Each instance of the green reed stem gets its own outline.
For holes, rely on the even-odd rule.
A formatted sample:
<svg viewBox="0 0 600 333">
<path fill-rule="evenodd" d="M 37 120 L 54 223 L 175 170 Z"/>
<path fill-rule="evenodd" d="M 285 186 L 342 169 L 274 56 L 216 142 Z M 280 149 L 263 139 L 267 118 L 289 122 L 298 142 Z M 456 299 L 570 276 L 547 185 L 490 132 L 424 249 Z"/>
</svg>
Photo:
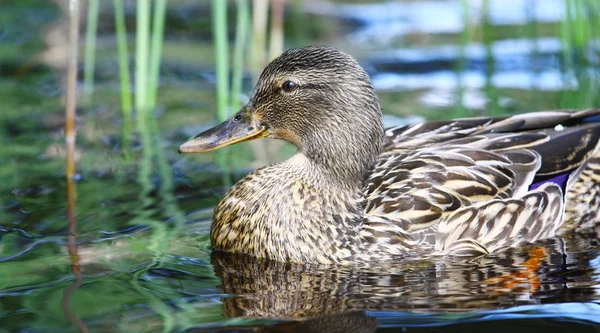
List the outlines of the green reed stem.
<svg viewBox="0 0 600 333">
<path fill-rule="evenodd" d="M 223 121 L 227 118 L 228 114 L 227 108 L 229 83 L 228 80 L 228 61 L 227 28 L 227 1 L 217 0 L 212 0 L 212 11 L 215 52 L 216 68 L 216 84 L 217 106 L 217 118 L 219 122 Z"/>
<path fill-rule="evenodd" d="M 567 67 L 573 67 L 576 61 L 586 63 L 587 59 L 584 55 L 586 48 L 595 37 L 595 32 L 598 28 L 596 25 L 598 11 L 600 7 L 596 0 L 587 1 L 585 0 L 565 0 L 565 17 L 560 26 L 560 34 L 563 47 L 563 57 Z"/>
<path fill-rule="evenodd" d="M 84 95 L 84 103 L 88 106 L 92 104 L 94 85 L 95 56 L 96 48 L 96 39 L 99 9 L 99 0 L 88 0 L 86 32 L 84 64 L 84 85 L 83 89 Z"/>
<path fill-rule="evenodd" d="M 123 0 L 114 0 L 116 36 L 117 42 L 119 69 L 121 97 L 121 106 L 123 121 L 123 140 L 123 149 L 126 153 L 130 151 L 131 143 L 132 121 L 132 101 L 130 89 L 131 85 L 131 81 L 129 71 L 129 59 L 127 41 L 125 22 L 125 17 L 123 4 Z"/>
<path fill-rule="evenodd" d="M 227 1 L 217 0 L 212 0 L 212 14 L 213 34 L 215 49 L 216 85 L 217 119 L 220 123 L 228 118 L 228 104 L 229 100 L 228 95 L 229 83 L 228 77 L 229 73 L 228 66 L 227 16 Z M 227 166 L 227 152 L 226 148 L 216 152 L 215 158 L 217 165 L 222 168 Z"/>
<path fill-rule="evenodd" d="M 148 78 L 148 70 L 149 48 L 150 16 L 151 12 L 150 0 L 139 0 L 137 4 L 136 44 L 135 93 L 135 107 L 138 113 L 138 128 L 140 125 L 141 114 L 148 112 L 148 86 L 147 82 Z"/>
<path fill-rule="evenodd" d="M 249 5 L 248 0 L 237 0 L 237 10 L 236 33 L 236 37 L 234 46 L 233 59 L 231 98 L 231 106 L 232 110 L 236 111 L 241 107 L 241 103 L 240 99 L 242 92 L 244 62 L 244 58 L 246 47 L 246 41 L 248 37 L 249 23 Z"/>
<path fill-rule="evenodd" d="M 151 45 L 150 62 L 148 88 L 148 104 L 147 106 L 150 110 L 154 108 L 156 104 L 156 99 L 158 84 L 160 73 L 160 67 L 162 52 L 162 48 L 167 4 L 167 0 L 155 0 L 152 37 Z"/>
<path fill-rule="evenodd" d="M 581 50 L 586 47 L 587 43 L 590 38 L 590 28 L 588 24 L 588 20 L 585 13 L 584 2 L 583 0 L 573 1 L 573 11 L 574 15 L 572 25 L 574 31 L 575 41 L 577 48 Z"/>
<path fill-rule="evenodd" d="M 579 108 L 594 107 L 599 104 L 600 96 L 596 93 L 600 83 L 597 76 L 588 71 L 589 59 L 587 55 L 588 47 L 597 42 L 598 34 L 598 20 L 600 13 L 600 5 L 597 0 L 565 0 L 565 17 L 560 26 L 560 34 L 563 51 L 563 56 L 562 71 L 564 80 L 576 80 L 578 85 L 576 89 L 564 89 L 559 105 L 562 108 Z"/>
</svg>

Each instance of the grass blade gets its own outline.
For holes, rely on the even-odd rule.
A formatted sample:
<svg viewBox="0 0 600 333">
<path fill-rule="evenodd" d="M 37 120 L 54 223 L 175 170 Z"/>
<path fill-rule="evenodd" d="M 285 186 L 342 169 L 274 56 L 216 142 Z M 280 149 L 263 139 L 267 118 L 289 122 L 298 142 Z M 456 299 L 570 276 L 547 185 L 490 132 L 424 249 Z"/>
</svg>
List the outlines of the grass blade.
<svg viewBox="0 0 600 333">
<path fill-rule="evenodd" d="M 120 82 L 121 98 L 121 106 L 123 121 L 123 149 L 126 153 L 130 150 L 131 144 L 132 118 L 132 101 L 130 89 L 131 85 L 131 81 L 129 71 L 129 60 L 125 22 L 125 17 L 123 4 L 123 0 L 114 0 L 116 34 L 117 44 Z"/>
<path fill-rule="evenodd" d="M 88 0 L 86 30 L 85 50 L 84 61 L 84 86 L 83 90 L 84 94 L 84 103 L 88 106 L 92 104 L 94 85 L 95 56 L 96 48 L 96 39 L 99 9 L 99 0 Z"/>
<path fill-rule="evenodd" d="M 229 74 L 228 65 L 227 16 L 227 1 L 217 0 L 213 0 L 212 5 L 213 31 L 214 37 L 216 68 L 216 83 L 217 105 L 217 118 L 219 122 L 224 121 L 228 116 L 228 110 L 227 112 L 229 82 L 228 77 Z"/>
<path fill-rule="evenodd" d="M 152 37 L 151 46 L 148 88 L 148 102 L 147 107 L 152 110 L 156 104 L 156 99 L 158 84 L 160 73 L 160 65 L 161 61 L 165 19 L 166 16 L 167 0 L 155 0 Z"/>
<path fill-rule="evenodd" d="M 140 113 L 144 113 L 148 111 L 147 99 L 148 93 L 148 74 L 149 44 L 150 18 L 150 0 L 139 0 L 137 4 L 136 43 L 136 57 L 135 80 L 135 107 L 138 113 L 138 125 L 141 118 Z"/>
</svg>

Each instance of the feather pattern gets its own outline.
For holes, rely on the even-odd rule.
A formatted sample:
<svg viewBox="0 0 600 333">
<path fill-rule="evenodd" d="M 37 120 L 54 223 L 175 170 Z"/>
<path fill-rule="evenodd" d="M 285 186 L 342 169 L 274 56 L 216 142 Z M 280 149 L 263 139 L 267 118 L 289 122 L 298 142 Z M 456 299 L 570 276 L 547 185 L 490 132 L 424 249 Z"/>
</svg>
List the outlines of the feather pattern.
<svg viewBox="0 0 600 333">
<path fill-rule="evenodd" d="M 365 185 L 366 196 L 364 238 L 376 247 L 385 247 L 387 252 L 403 252 L 396 248 L 399 243 L 409 249 L 444 254 L 485 254 L 554 236 L 562 221 L 567 201 L 577 202 L 578 209 L 567 209 L 567 221 L 576 221 L 581 211 L 587 212 L 588 219 L 595 223 L 597 218 L 591 209 L 580 208 L 600 206 L 596 193 L 600 178 L 600 156 L 590 160 L 590 156 L 597 150 L 600 130 L 597 124 L 581 124 L 576 121 L 577 116 L 588 116 L 593 113 L 588 110 L 571 112 L 539 112 L 504 118 L 479 118 L 418 124 L 388 129 L 384 137 L 384 149 Z M 542 177 L 571 171 L 573 179 L 580 179 L 565 198 L 561 186 L 552 182 L 544 183 Z M 535 181 L 543 182 L 536 190 L 530 190 Z M 569 123 L 570 127 L 554 127 L 562 123 Z M 592 195 L 582 196 L 582 192 L 589 193 L 593 187 Z"/>
<path fill-rule="evenodd" d="M 567 193 L 566 198 L 567 205 L 565 215 L 564 222 L 558 231 L 559 234 L 565 234 L 572 231 L 578 231 L 592 228 L 600 223 L 600 153 L 597 152 L 582 169 L 581 173 L 578 177 L 574 177 L 575 180 Z"/>
</svg>

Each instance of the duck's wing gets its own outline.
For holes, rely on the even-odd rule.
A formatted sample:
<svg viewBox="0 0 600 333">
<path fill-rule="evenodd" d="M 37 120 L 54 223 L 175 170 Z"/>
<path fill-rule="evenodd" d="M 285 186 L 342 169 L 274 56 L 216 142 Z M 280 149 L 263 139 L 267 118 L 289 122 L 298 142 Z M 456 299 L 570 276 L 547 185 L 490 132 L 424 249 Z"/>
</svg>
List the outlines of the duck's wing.
<svg viewBox="0 0 600 333">
<path fill-rule="evenodd" d="M 567 112 L 551 111 L 533 113 L 504 118 L 478 118 L 411 125 L 387 130 L 383 153 L 379 158 L 365 188 L 366 195 L 364 235 L 366 241 L 381 246 L 387 246 L 389 251 L 403 252 L 407 249 L 434 247 L 441 252 L 466 253 L 485 253 L 526 241 L 532 241 L 553 235 L 562 220 L 565 190 L 570 187 L 596 149 L 600 136 L 600 125 L 590 121 L 600 114 L 600 109 Z M 535 218 L 537 222 L 528 221 Z"/>
<path fill-rule="evenodd" d="M 541 239 L 553 237 L 563 218 L 564 210 L 563 190 L 555 183 L 546 183 L 541 187 L 517 199 L 505 199 L 493 200 L 487 203 L 477 203 L 469 207 L 462 207 L 441 220 L 438 226 L 435 250 L 437 254 L 473 255 L 492 253 L 505 248 L 514 247 Z"/>
</svg>

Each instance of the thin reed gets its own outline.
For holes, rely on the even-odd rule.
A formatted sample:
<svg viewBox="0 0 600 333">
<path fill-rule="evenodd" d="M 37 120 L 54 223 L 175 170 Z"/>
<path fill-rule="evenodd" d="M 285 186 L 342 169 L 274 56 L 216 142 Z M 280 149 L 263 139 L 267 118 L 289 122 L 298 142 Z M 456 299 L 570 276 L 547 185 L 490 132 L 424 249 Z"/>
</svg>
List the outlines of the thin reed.
<svg viewBox="0 0 600 333">
<path fill-rule="evenodd" d="M 70 0 L 70 11 L 69 41 L 68 58 L 67 81 L 66 112 L 65 135 L 67 156 L 66 165 L 66 177 L 68 181 L 74 180 L 75 174 L 75 155 L 76 133 L 77 79 L 78 59 L 79 37 L 79 0 Z"/>
<path fill-rule="evenodd" d="M 137 4 L 135 71 L 135 90 L 134 103 L 137 114 L 137 128 L 139 132 L 148 129 L 142 122 L 145 115 L 150 112 L 156 106 L 157 93 L 160 74 L 164 29 L 167 5 L 167 0 L 157 0 L 152 2 L 148 0 L 139 0 Z M 128 57 L 123 0 L 114 0 L 115 16 L 121 85 L 121 102 L 123 113 L 123 126 L 124 148 L 130 147 L 131 124 L 132 118 L 132 104 L 129 89 L 131 83 L 128 68 Z M 152 16 L 152 26 L 150 21 Z"/>
<path fill-rule="evenodd" d="M 61 306 L 64 314 L 67 319 L 78 328 L 80 332 L 87 333 L 88 330 L 84 322 L 79 319 L 75 314 L 70 305 L 71 296 L 83 283 L 83 277 L 80 269 L 79 258 L 76 240 L 77 230 L 75 211 L 76 196 L 75 179 L 75 158 L 76 126 L 75 119 L 76 115 L 77 95 L 77 79 L 78 59 L 79 37 L 79 22 L 80 4 L 79 0 L 70 0 L 69 7 L 69 38 L 67 74 L 66 113 L 65 134 L 67 151 L 66 160 L 67 204 L 67 219 L 69 232 L 67 236 L 67 250 L 70 256 L 71 262 L 71 269 L 75 277 L 73 284 L 68 287 L 64 290 Z"/>
<path fill-rule="evenodd" d="M 135 107 L 138 114 L 138 130 L 141 125 L 142 114 L 149 111 L 147 108 L 148 96 L 147 81 L 148 83 L 149 57 L 150 25 L 151 8 L 149 0 L 138 0 L 137 3 L 136 41 L 135 85 Z"/>
<path fill-rule="evenodd" d="M 216 89 L 217 111 L 217 117 L 218 121 L 224 121 L 228 116 L 228 105 L 229 73 L 227 35 L 227 1 L 213 0 L 212 5 L 212 11 L 214 43 L 215 50 L 216 74 Z"/>
<path fill-rule="evenodd" d="M 122 145 L 123 149 L 126 153 L 130 151 L 131 143 L 132 119 L 132 101 L 130 88 L 131 86 L 131 81 L 129 71 L 129 60 L 125 22 L 125 16 L 123 4 L 123 0 L 114 0 L 115 22 L 119 69 L 120 83 L 121 109 L 123 119 L 122 130 Z"/>
<path fill-rule="evenodd" d="M 565 0 L 565 16 L 560 26 L 560 35 L 563 46 L 563 57 L 568 67 L 572 67 L 577 63 L 587 63 L 589 59 L 586 56 L 586 52 L 592 44 L 597 44 L 600 36 L 600 25 L 598 21 L 600 18 L 600 3 L 596 0 Z"/>
<path fill-rule="evenodd" d="M 92 104 L 94 88 L 95 55 L 96 53 L 96 40 L 98 20 L 99 10 L 99 0 L 88 0 L 86 27 L 85 49 L 84 60 L 84 104 L 88 106 Z"/>
<path fill-rule="evenodd" d="M 147 107 L 151 109 L 155 107 L 160 71 L 160 66 L 162 54 L 162 48 L 167 4 L 167 0 L 155 0 L 154 5 L 151 46 L 150 53 L 150 63 L 148 81 L 148 88 Z"/>
</svg>

